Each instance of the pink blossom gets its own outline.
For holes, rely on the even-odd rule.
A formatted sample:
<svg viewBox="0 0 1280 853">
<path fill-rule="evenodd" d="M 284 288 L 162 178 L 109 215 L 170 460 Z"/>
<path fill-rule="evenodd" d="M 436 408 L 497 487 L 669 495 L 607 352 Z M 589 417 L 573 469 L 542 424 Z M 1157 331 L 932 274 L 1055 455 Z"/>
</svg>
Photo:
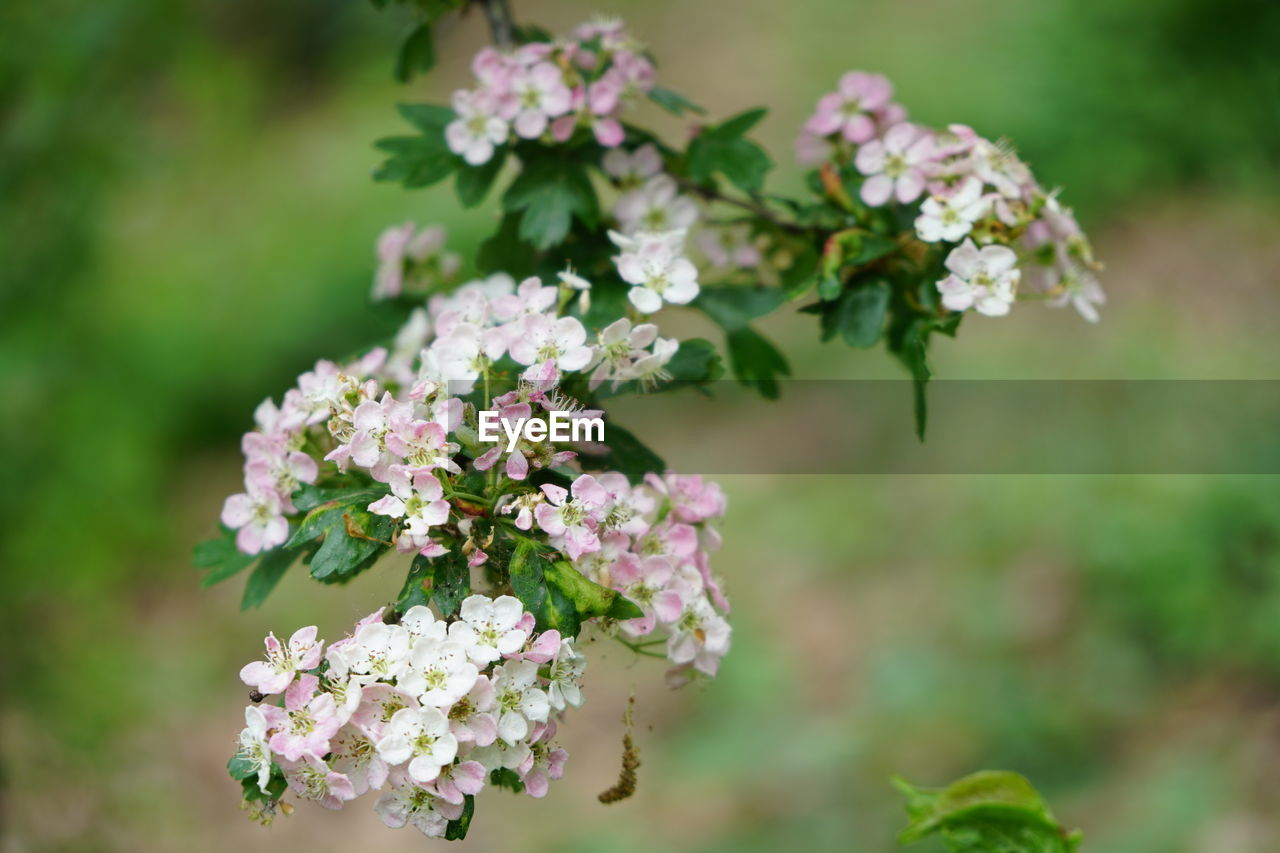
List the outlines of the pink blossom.
<svg viewBox="0 0 1280 853">
<path fill-rule="evenodd" d="M 519 336 L 512 339 L 510 345 L 510 353 L 513 359 L 524 366 L 551 361 L 561 370 L 575 371 L 584 367 L 590 362 L 592 354 L 590 348 L 585 346 L 586 332 L 580 321 L 573 317 L 562 317 L 556 320 L 541 314 L 525 316 L 521 322 Z"/>
<path fill-rule="evenodd" d="M 670 623 L 678 619 L 684 607 L 684 603 L 678 591 L 671 586 L 674 573 L 671 561 L 665 557 L 655 555 L 641 558 L 633 554 L 627 554 L 619 558 L 611 572 L 611 586 L 639 606 L 644 613 L 642 617 L 623 621 L 620 626 L 631 636 L 641 636 L 651 634 L 658 621 Z"/>
<path fill-rule="evenodd" d="M 572 498 L 569 491 L 551 484 L 544 484 L 541 488 L 548 501 L 540 505 L 533 511 L 539 527 L 556 540 L 563 540 L 565 549 L 572 560 L 577 560 L 585 552 L 597 550 L 601 547 L 595 531 L 596 526 L 603 520 L 605 509 L 609 501 L 609 495 L 593 476 L 584 473 L 572 483 Z"/>
<path fill-rule="evenodd" d="M 322 756 L 329 752 L 329 741 L 341 726 L 333 697 L 330 693 L 317 692 L 318 677 L 304 673 L 286 689 L 284 708 L 263 705 L 263 710 L 274 733 L 269 740 L 272 751 L 291 761 L 298 761 L 303 755 Z"/>
<path fill-rule="evenodd" d="M 295 675 L 298 671 L 312 669 L 319 665 L 324 643 L 316 639 L 318 631 L 315 625 L 298 629 L 290 638 L 287 648 L 271 633 L 265 638 L 266 660 L 249 663 L 240 670 L 240 679 L 266 696 L 283 692 L 293 681 Z"/>
<path fill-rule="evenodd" d="M 450 728 L 459 743 L 470 743 L 477 747 L 486 747 L 493 743 L 497 737 L 497 724 L 492 712 L 496 707 L 493 683 L 488 677 L 481 675 L 477 679 L 470 691 L 449 709 Z"/>
<path fill-rule="evenodd" d="M 841 77 L 837 91 L 823 96 L 820 100 L 816 112 L 805 125 L 806 130 L 821 136 L 827 136 L 838 133 L 849 142 L 865 143 L 876 135 L 875 111 L 888 107 L 893 91 L 888 79 L 881 75 L 852 70 Z"/>
<path fill-rule="evenodd" d="M 540 798 L 547 794 L 549 780 L 561 779 L 568 757 L 568 752 L 562 748 L 553 747 L 550 742 L 556 732 L 555 722 L 545 722 L 535 726 L 530 742 L 530 753 L 520 767 L 519 772 L 525 784 L 525 790 L 531 797 Z"/>
<path fill-rule="evenodd" d="M 301 798 L 314 801 L 327 809 L 341 809 L 344 802 L 354 799 L 357 795 L 351 780 L 344 774 L 333 770 L 320 758 L 313 754 L 304 754 L 298 759 L 285 759 L 281 763 L 289 787 Z"/>
<path fill-rule="evenodd" d="M 459 90 L 453 94 L 453 108 L 459 117 L 445 127 L 445 134 L 448 147 L 472 166 L 482 165 L 492 158 L 495 147 L 507 142 L 508 124 L 498 114 L 498 102 L 488 92 Z"/>
<path fill-rule="evenodd" d="M 863 184 L 860 193 L 863 201 L 872 206 L 882 206 L 892 197 L 904 204 L 914 201 L 924 190 L 926 182 L 926 171 L 933 149 L 932 137 L 918 126 L 903 122 L 889 129 L 882 139 L 874 139 L 861 146 L 855 159 L 855 165 L 867 178 Z"/>
<path fill-rule="evenodd" d="M 282 501 L 274 489 L 256 480 L 246 484 L 248 488 L 246 492 L 230 496 L 225 501 L 221 515 L 222 523 L 229 528 L 237 530 L 236 543 L 239 550 L 248 554 L 255 554 L 282 544 L 288 539 L 288 523 L 282 513 Z"/>
</svg>

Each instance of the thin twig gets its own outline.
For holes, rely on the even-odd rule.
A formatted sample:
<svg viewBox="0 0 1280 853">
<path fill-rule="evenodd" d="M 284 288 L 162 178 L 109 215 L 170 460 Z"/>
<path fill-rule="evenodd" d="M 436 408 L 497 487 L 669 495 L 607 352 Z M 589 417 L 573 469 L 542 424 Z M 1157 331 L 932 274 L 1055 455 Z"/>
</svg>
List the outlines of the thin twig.
<svg viewBox="0 0 1280 853">
<path fill-rule="evenodd" d="M 482 7 L 490 28 L 493 41 L 499 47 L 505 49 L 513 47 L 515 43 L 514 23 L 508 0 L 477 0 Z"/>
<path fill-rule="evenodd" d="M 748 200 L 726 195 L 698 183 L 688 178 L 676 176 L 675 179 L 679 186 L 690 192 L 694 193 L 709 201 L 718 201 L 744 209 L 784 230 L 796 233 L 810 233 L 813 229 L 779 217 L 775 212 L 760 204 Z"/>
</svg>

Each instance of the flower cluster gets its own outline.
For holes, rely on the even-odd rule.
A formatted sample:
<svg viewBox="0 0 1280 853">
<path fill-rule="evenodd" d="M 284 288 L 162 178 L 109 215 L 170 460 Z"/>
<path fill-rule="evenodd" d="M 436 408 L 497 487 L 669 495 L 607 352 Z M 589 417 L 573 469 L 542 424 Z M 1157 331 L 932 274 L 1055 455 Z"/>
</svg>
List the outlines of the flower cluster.
<svg viewBox="0 0 1280 853">
<path fill-rule="evenodd" d="M 481 49 L 471 64 L 478 86 L 454 92 L 452 105 L 458 117 L 445 128 L 447 146 L 473 166 L 489 162 L 496 148 L 515 139 L 549 139 L 560 143 L 568 140 L 579 126 L 588 127 L 601 146 L 614 147 L 622 143 L 625 134 L 618 116 L 627 105 L 653 88 L 655 72 L 641 45 L 625 32 L 621 21 L 611 20 L 583 24 L 566 40 L 530 42 L 506 53 L 493 48 Z"/>
<path fill-rule="evenodd" d="M 644 648 L 665 643 L 665 655 L 675 666 L 668 671 L 668 681 L 675 687 L 698 673 L 713 677 L 729 645 L 731 630 L 724 617 L 730 607 L 710 569 L 709 554 L 720 546 L 720 535 L 707 522 L 724 514 L 726 500 L 718 485 L 695 476 L 649 474 L 643 484 L 632 487 L 621 474 L 608 473 L 595 477 L 587 474 L 577 479 L 569 493 L 557 489 L 534 515 L 538 525 L 556 540 L 561 540 L 583 574 L 623 594 L 642 609 L 644 615 L 619 623 L 620 635 Z"/>
<path fill-rule="evenodd" d="M 281 774 L 295 795 L 334 810 L 370 791 L 381 791 L 374 808 L 385 824 L 398 828 L 410 824 L 428 836 L 443 836 L 449 821 L 460 818 L 466 797 L 478 795 L 494 777 L 539 798 L 562 773 L 568 754 L 553 744 L 557 722 L 568 708 L 581 705 L 585 657 L 555 630 L 534 632 L 534 617 L 514 597 L 473 595 L 463 600 L 456 619 L 444 621 L 422 605 L 410 608 L 396 624 L 386 624 L 381 608 L 358 622 L 350 636 L 324 647 L 314 626 L 298 630 L 285 645 L 270 634 L 266 639 L 266 658 L 244 666 L 240 676 L 260 697 L 281 696 L 283 702 L 248 705 L 237 757 L 242 774 L 267 793 L 273 774 Z"/>
<path fill-rule="evenodd" d="M 955 311 L 975 310 L 990 317 L 1008 314 L 1020 283 L 1028 283 L 1056 305 L 1072 304 L 1087 320 L 1096 321 L 1104 295 L 1093 273 L 1098 268 L 1087 240 L 1071 212 L 1058 203 L 1054 193 L 1045 191 L 1007 143 L 987 140 L 965 125 L 952 124 L 942 131 L 907 121 L 906 109 L 892 100 L 893 88 L 884 76 L 855 71 L 843 75 L 837 91 L 823 96 L 797 141 L 797 152 L 804 158 L 850 162 L 862 178 L 861 201 L 874 208 L 887 204 L 918 205 L 914 233 L 922 242 L 952 245 L 944 261 L 949 274 L 936 284 L 944 306 Z"/>
<path fill-rule="evenodd" d="M 530 417 L 555 408 L 557 386 L 567 373 L 590 372 L 593 387 L 605 381 L 651 384 L 665 378 L 664 368 L 679 347 L 674 340 L 661 338 L 652 323 L 634 327 L 623 317 L 589 342 L 582 322 L 574 316 L 558 316 L 559 290 L 531 277 L 519 284 L 501 274 L 463 286 L 414 312 L 390 348 L 376 348 L 354 363 L 341 366 L 322 360 L 285 395 L 280 407 L 268 399 L 255 412 L 256 429 L 244 436 L 245 491 L 226 500 L 222 522 L 238 532 L 239 550 L 252 554 L 282 545 L 289 536 L 288 517 L 296 512 L 290 497 L 300 484 L 316 482 L 320 462 L 330 462 L 339 473 L 359 472 L 389 487 L 389 495 L 369 504 L 367 511 L 399 520 L 398 548 L 432 557 L 444 552 L 431 533 L 447 520 L 449 510 L 439 475 L 461 472 L 453 457 L 465 446 L 479 471 L 488 471 L 502 450 L 476 444 L 477 406 L 467 409 L 460 396 L 472 393 L 479 378 L 497 374 L 502 363 L 523 376 L 517 388 L 478 406 L 507 418 Z M 503 467 L 510 481 L 523 481 L 531 469 L 549 468 L 572 460 L 577 453 L 548 441 L 522 442 Z"/>
</svg>

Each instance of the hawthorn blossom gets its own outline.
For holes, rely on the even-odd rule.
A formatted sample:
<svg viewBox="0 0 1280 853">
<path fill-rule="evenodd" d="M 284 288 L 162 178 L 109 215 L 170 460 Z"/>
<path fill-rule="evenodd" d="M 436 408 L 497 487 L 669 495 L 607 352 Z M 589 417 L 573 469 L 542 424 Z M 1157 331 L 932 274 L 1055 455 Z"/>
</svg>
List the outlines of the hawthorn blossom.
<svg viewBox="0 0 1280 853">
<path fill-rule="evenodd" d="M 585 345 L 586 332 L 580 321 L 573 317 L 554 319 L 542 314 L 525 316 L 520 325 L 520 334 L 510 342 L 510 354 L 515 361 L 523 365 L 531 365 L 551 361 L 562 371 L 579 371 L 590 362 L 592 357 L 591 349 Z"/>
<path fill-rule="evenodd" d="M 299 671 L 313 669 L 319 664 L 323 649 L 323 642 L 316 639 L 318 631 L 317 626 L 309 626 L 296 630 L 284 647 L 272 632 L 265 639 L 266 661 L 255 661 L 244 666 L 240 672 L 241 681 L 265 695 L 282 693 L 293 681 L 294 677 Z"/>
<path fill-rule="evenodd" d="M 1096 323 L 1101 318 L 1096 307 L 1106 302 L 1105 294 L 1097 278 L 1074 263 L 1068 262 L 1062 270 L 1056 288 L 1058 292 L 1047 301 L 1052 308 L 1071 304 L 1087 322 Z"/>
<path fill-rule="evenodd" d="M 483 91 L 458 90 L 453 94 L 452 104 L 458 118 L 446 126 L 445 135 L 448 147 L 472 166 L 482 165 L 492 158 L 495 147 L 507 142 L 508 124 L 497 113 L 497 105 L 492 97 Z"/>
<path fill-rule="evenodd" d="M 385 734 L 386 726 L 397 712 L 405 708 L 416 709 L 421 706 L 412 695 L 386 682 L 380 681 L 366 686 L 362 692 L 362 701 L 350 722 L 375 743 Z"/>
<path fill-rule="evenodd" d="M 357 631 L 351 643 L 342 649 L 342 655 L 350 672 L 363 684 L 371 684 L 376 681 L 394 679 L 402 675 L 408 662 L 410 637 L 404 627 L 376 622 L 362 627 Z"/>
<path fill-rule="evenodd" d="M 428 789 L 417 784 L 405 774 L 396 773 L 391 777 L 391 789 L 381 795 L 373 808 L 386 826 L 400 829 L 409 823 L 428 837 L 443 837 L 449 821 L 459 818 L 462 813 L 462 805 L 450 803 Z"/>
<path fill-rule="evenodd" d="M 699 671 L 707 675 L 715 675 L 721 658 L 728 652 L 731 630 L 729 625 L 714 609 L 704 596 L 696 595 L 686 602 L 684 610 L 672 626 L 667 645 L 667 653 L 670 660 L 677 665 L 690 664 Z"/>
<path fill-rule="evenodd" d="M 608 494 L 592 475 L 584 474 L 576 479 L 571 486 L 572 491 L 550 484 L 544 484 L 541 488 L 547 500 L 535 509 L 534 515 L 539 527 L 557 541 L 563 541 L 564 549 L 572 560 L 576 560 L 584 553 L 600 549 L 600 544 L 594 529 L 604 517 L 605 507 L 609 500 Z"/>
<path fill-rule="evenodd" d="M 875 136 L 877 128 L 875 113 L 889 107 L 893 91 L 892 86 L 883 75 L 851 70 L 840 78 L 837 91 L 823 96 L 820 100 L 815 113 L 805 124 L 806 130 L 819 136 L 828 136 L 839 133 L 846 141 L 865 144 Z"/>
<path fill-rule="evenodd" d="M 631 378 L 631 371 L 636 361 L 648 354 L 645 350 L 657 339 L 658 327 L 653 324 L 641 324 L 633 326 L 630 319 L 623 317 L 613 322 L 598 333 L 598 342 L 593 351 L 593 360 L 585 367 L 594 368 L 588 386 L 593 390 L 606 381 L 612 380 L 615 388 L 622 382 Z"/>
<path fill-rule="evenodd" d="M 998 245 L 988 245 L 979 250 L 971 240 L 967 240 L 949 253 L 945 263 L 951 275 L 936 284 L 944 306 L 953 311 L 962 311 L 972 308 L 987 316 L 1002 316 L 1008 313 L 1015 297 L 1015 292 L 1021 273 L 1015 266 L 1018 258 L 1010 248 Z"/>
<path fill-rule="evenodd" d="M 513 654 L 523 647 L 528 635 L 527 630 L 519 626 L 524 610 L 520 600 L 507 594 L 492 600 L 483 595 L 476 594 L 464 599 L 459 609 L 458 620 L 449 625 L 449 638 L 462 645 L 471 661 L 479 665 L 489 664 L 505 655 Z"/>
<path fill-rule="evenodd" d="M 557 711 L 564 711 L 568 706 L 579 707 L 583 700 L 580 682 L 586 667 L 586 657 L 574 647 L 574 638 L 567 637 L 559 640 L 558 648 L 548 670 L 546 694 L 550 707 Z"/>
<path fill-rule="evenodd" d="M 401 420 L 391 424 L 391 430 L 385 435 L 385 443 L 388 451 L 401 458 L 408 473 L 420 474 L 429 472 L 436 467 L 454 473 L 460 473 L 460 467 L 452 461 L 452 456 L 460 449 L 458 444 L 447 440 L 445 427 L 438 422 L 425 420 Z"/>
<path fill-rule="evenodd" d="M 495 695 L 498 736 L 507 743 L 514 744 L 524 739 L 528 733 L 531 723 L 546 721 L 551 708 L 547 693 L 537 684 L 538 665 L 530 661 L 510 661 L 494 668 L 493 684 Z"/>
<path fill-rule="evenodd" d="M 446 708 L 458 701 L 472 689 L 478 677 L 479 671 L 468 659 L 467 651 L 462 644 L 442 639 L 423 637 L 414 644 L 405 673 L 397 681 L 398 686 L 417 697 L 423 705 Z"/>
<path fill-rule="evenodd" d="M 292 683 L 285 693 L 285 704 L 283 708 L 270 705 L 260 706 L 271 729 L 275 730 L 269 741 L 270 749 L 289 761 L 297 761 L 304 755 L 322 756 L 329 752 L 329 740 L 341 726 L 333 696 L 323 692 L 317 692 L 318 677 L 305 673 Z"/>
<path fill-rule="evenodd" d="M 369 512 L 401 520 L 404 525 L 397 543 L 398 550 L 416 551 L 426 556 L 438 556 L 447 550 L 430 537 L 430 528 L 447 523 L 450 511 L 450 503 L 443 499 L 442 485 L 432 472 L 419 470 L 410 477 L 408 470 L 396 465 L 389 475 L 390 494 L 368 505 Z"/>
<path fill-rule="evenodd" d="M 379 789 L 385 784 L 389 771 L 388 765 L 378 752 L 374 740 L 355 725 L 345 725 L 331 740 L 331 754 L 328 762 L 333 771 L 348 777 L 356 797 L 370 791 Z"/>
<path fill-rule="evenodd" d="M 505 113 L 519 136 L 531 139 L 541 136 L 551 119 L 568 111 L 572 102 L 572 92 L 564 85 L 562 71 L 549 62 L 543 62 L 518 75 L 512 80 Z"/>
<path fill-rule="evenodd" d="M 419 783 L 431 782 L 438 776 L 442 767 L 452 762 L 457 754 L 457 740 L 449 730 L 449 721 L 438 708 L 427 707 L 419 709 L 406 708 L 396 712 L 386 726 L 385 734 L 377 743 L 378 754 L 389 764 L 396 765 L 408 762 L 407 770 L 410 778 Z"/>
<path fill-rule="evenodd" d="M 275 489 L 262 484 L 257 479 L 246 482 L 247 492 L 232 495 L 225 500 L 221 515 L 221 522 L 229 528 L 237 530 L 236 543 L 238 550 L 247 554 L 256 554 L 283 544 L 289 538 L 288 522 L 282 513 L 282 501 Z"/>
<path fill-rule="evenodd" d="M 932 155 L 932 137 L 917 125 L 903 123 L 890 128 L 882 139 L 871 140 L 860 147 L 855 158 L 855 166 L 866 178 L 860 190 L 861 199 L 870 206 L 882 206 L 892 197 L 904 204 L 914 201 L 924 191 L 926 182 L 926 168 Z"/>
<path fill-rule="evenodd" d="M 652 555 L 642 558 L 634 554 L 626 554 L 619 558 L 610 573 L 610 585 L 640 607 L 644 616 L 622 622 L 620 626 L 627 634 L 638 637 L 652 633 L 658 621 L 673 623 L 679 618 L 684 608 L 684 601 L 673 585 L 674 569 L 669 558 L 658 555 Z"/>
<path fill-rule="evenodd" d="M 288 786 L 301 798 L 314 801 L 324 808 L 334 810 L 342 808 L 344 802 L 354 799 L 357 795 L 351 782 L 347 776 L 332 769 L 320 758 L 312 754 L 305 754 L 295 760 L 285 759 L 281 763 Z"/>
<path fill-rule="evenodd" d="M 671 501 L 672 516 L 679 521 L 696 523 L 724 515 L 727 503 L 725 496 L 719 485 L 698 475 L 667 474 L 663 476 L 651 473 L 645 476 L 645 482 L 658 493 Z"/>
<path fill-rule="evenodd" d="M 662 157 L 654 145 L 647 143 L 631 151 L 619 148 L 613 148 L 604 155 L 602 166 L 605 172 L 616 181 L 620 188 L 624 190 L 636 189 L 644 184 L 646 180 L 662 171 L 663 164 Z"/>
<path fill-rule="evenodd" d="M 610 239 L 623 251 L 613 259 L 621 278 L 633 286 L 627 295 L 631 303 L 643 313 L 652 313 L 660 309 L 664 301 L 674 304 L 686 304 L 698 296 L 697 268 L 683 255 L 684 231 L 679 230 L 657 233 L 639 233 L 630 237 L 610 231 Z"/>
<path fill-rule="evenodd" d="M 970 232 L 974 222 L 986 215 L 990 208 L 990 202 L 982 196 L 982 182 L 972 177 L 967 179 L 949 196 L 932 195 L 921 205 L 921 214 L 915 221 L 915 229 L 920 239 L 927 242 L 947 241 L 952 242 L 958 241 Z"/>
<path fill-rule="evenodd" d="M 548 782 L 562 777 L 569 753 L 562 748 L 553 747 L 550 743 L 556 732 L 556 724 L 549 721 L 535 725 L 529 744 L 530 753 L 519 769 L 526 791 L 531 797 L 540 798 L 545 797 L 549 786 Z"/>
<path fill-rule="evenodd" d="M 614 215 L 619 222 L 624 233 L 647 232 L 661 232 L 689 228 L 699 219 L 698 205 L 691 198 L 679 194 L 675 180 L 668 175 L 660 174 L 649 179 L 644 185 L 626 193 L 619 198 L 614 208 Z"/>
<path fill-rule="evenodd" d="M 245 707 L 245 720 L 246 726 L 239 735 L 237 756 L 250 764 L 256 773 L 259 790 L 265 793 L 272 773 L 272 758 L 268 740 L 269 723 L 261 708 L 255 705 Z"/>
<path fill-rule="evenodd" d="M 485 786 L 488 774 L 482 764 L 474 760 L 466 760 L 444 767 L 433 784 L 433 788 L 441 799 L 450 804 L 460 805 L 464 803 L 466 795 L 475 795 L 481 792 Z"/>
<path fill-rule="evenodd" d="M 973 174 L 983 182 L 991 186 L 1002 196 L 1009 198 L 1021 198 L 1025 187 L 1033 181 L 1029 169 L 1016 155 L 1009 144 L 1004 142 L 996 143 L 978 137 L 972 144 L 969 150 L 969 162 Z"/>
</svg>

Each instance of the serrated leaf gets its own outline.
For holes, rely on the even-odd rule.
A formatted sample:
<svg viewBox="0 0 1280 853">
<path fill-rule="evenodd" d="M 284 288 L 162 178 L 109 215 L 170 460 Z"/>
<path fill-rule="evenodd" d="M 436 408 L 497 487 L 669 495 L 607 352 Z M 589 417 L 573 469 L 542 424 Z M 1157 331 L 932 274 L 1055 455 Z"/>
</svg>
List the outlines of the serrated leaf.
<svg viewBox="0 0 1280 853">
<path fill-rule="evenodd" d="M 257 773 L 256 766 L 250 761 L 237 754 L 230 759 L 227 765 L 229 773 L 232 779 L 239 781 L 253 776 L 256 780 Z"/>
<path fill-rule="evenodd" d="M 907 798 L 908 825 L 899 836 L 900 843 L 908 844 L 939 833 L 952 851 L 1008 853 L 1071 853 L 1079 843 L 1079 833 L 1068 833 L 1057 823 L 1047 805 L 1025 777 L 1008 771 L 982 771 L 966 777 L 942 789 L 919 789 L 902 780 L 893 781 Z"/>
<path fill-rule="evenodd" d="M 888 282 L 880 279 L 846 289 L 829 309 L 822 315 L 822 340 L 828 340 L 838 333 L 848 345 L 863 348 L 873 346 L 879 339 L 883 329 L 891 295 L 891 288 Z"/>
<path fill-rule="evenodd" d="M 394 519 L 368 512 L 368 505 L 388 493 L 384 489 L 356 489 L 337 492 L 338 496 L 313 507 L 306 515 L 286 545 L 295 548 L 311 543 L 319 537 L 324 537 L 309 563 L 310 573 L 316 579 L 328 582 L 345 580 L 367 567 L 388 548 L 397 523 Z"/>
<path fill-rule="evenodd" d="M 744 112 L 717 126 L 707 127 L 691 141 L 688 150 L 688 165 L 690 176 L 699 183 L 709 183 L 713 174 L 718 172 L 739 188 L 748 192 L 758 191 L 763 185 L 763 177 L 774 164 L 760 146 L 742 137 L 767 113 L 762 108 Z"/>
<path fill-rule="evenodd" d="M 654 86 L 648 93 L 649 98 L 665 110 L 677 116 L 681 116 L 686 112 L 705 114 L 705 109 L 689 100 L 679 93 L 667 88 Z"/>
<path fill-rule="evenodd" d="M 456 118 L 456 114 L 450 107 L 428 104 L 406 104 L 402 103 L 397 105 L 396 109 L 404 119 L 415 126 L 426 135 L 439 138 L 443 141 L 445 127 Z"/>
<path fill-rule="evenodd" d="M 498 147 L 489 161 L 479 166 L 464 165 L 457 169 L 455 187 L 459 199 L 464 207 L 474 207 L 484 202 L 506 159 L 506 147 Z"/>
<path fill-rule="evenodd" d="M 201 580 L 201 588 L 206 588 L 231 577 L 244 570 L 257 559 L 257 554 L 245 554 L 238 549 L 235 542 L 236 532 L 220 524 L 222 535 L 216 538 L 199 543 L 193 550 L 193 563 L 196 567 L 210 569 Z"/>
<path fill-rule="evenodd" d="M 666 369 L 675 383 L 690 382 L 706 383 L 723 377 L 724 369 L 720 355 L 715 346 L 710 341 L 699 338 L 682 340 L 677 351 L 666 365 Z"/>
<path fill-rule="evenodd" d="M 728 332 L 726 339 L 732 369 L 739 381 L 746 385 L 753 386 L 767 399 L 776 399 L 780 393 L 778 377 L 790 375 L 790 368 L 782 354 L 765 338 L 749 327 L 743 327 Z"/>
<path fill-rule="evenodd" d="M 615 590 L 596 583 L 588 578 L 566 561 L 557 561 L 544 571 L 548 584 L 559 590 L 570 601 L 581 620 L 602 617 L 622 620 L 643 617 L 643 612 L 637 605 Z"/>
<path fill-rule="evenodd" d="M 546 249 L 564 242 L 575 217 L 588 227 L 593 227 L 598 217 L 598 201 L 583 161 L 566 150 L 527 156 L 520 173 L 503 195 L 503 209 L 509 212 L 521 212 L 518 236 L 540 249 Z"/>
<path fill-rule="evenodd" d="M 432 31 L 429 23 L 422 23 L 415 28 L 402 44 L 397 56 L 394 72 L 395 78 L 402 83 L 410 81 L 415 73 L 426 73 L 434 67 L 436 61 Z"/>
<path fill-rule="evenodd" d="M 377 181 L 400 182 L 405 188 L 421 188 L 440 182 L 453 173 L 460 161 L 448 148 L 442 137 L 438 140 L 424 136 L 383 138 L 375 142 L 375 147 L 390 155 L 374 173 L 373 178 Z"/>
</svg>

